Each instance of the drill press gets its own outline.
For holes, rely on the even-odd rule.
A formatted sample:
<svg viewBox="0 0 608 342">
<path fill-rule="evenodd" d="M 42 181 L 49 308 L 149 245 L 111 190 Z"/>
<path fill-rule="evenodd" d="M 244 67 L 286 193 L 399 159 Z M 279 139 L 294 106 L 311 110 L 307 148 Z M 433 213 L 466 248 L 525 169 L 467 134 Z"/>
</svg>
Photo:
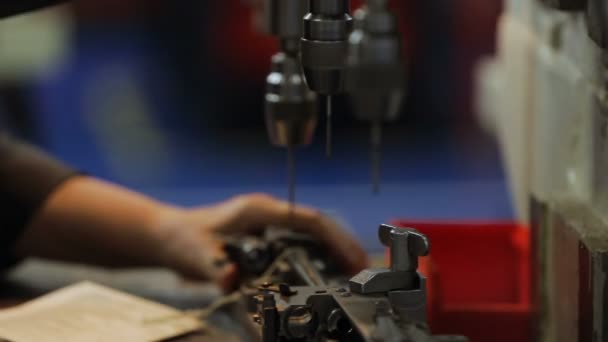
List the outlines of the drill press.
<svg viewBox="0 0 608 342">
<path fill-rule="evenodd" d="M 393 121 L 397 119 L 405 97 L 405 67 L 403 62 L 399 31 L 396 17 L 388 8 L 388 0 L 367 0 L 365 5 L 354 13 L 355 27 L 349 38 L 349 52 L 347 62 L 347 89 L 355 116 L 359 119 L 371 123 L 371 155 L 373 192 L 378 193 L 380 185 L 381 143 L 382 123 Z"/>
<path fill-rule="evenodd" d="M 331 137 L 332 96 L 347 91 L 353 105 L 354 113 L 357 118 L 371 123 L 372 179 L 374 192 L 379 192 L 380 174 L 380 152 L 382 123 L 394 121 L 398 116 L 405 94 L 405 72 L 396 17 L 388 10 L 388 0 L 370 0 L 355 13 L 355 30 L 353 31 L 353 19 L 349 14 L 350 0 L 264 0 L 263 5 L 266 31 L 278 37 L 281 43 L 281 52 L 272 57 L 272 71 L 267 79 L 266 108 L 266 119 L 270 138 L 273 144 L 288 148 L 288 157 L 290 200 L 294 201 L 295 147 L 310 144 L 316 124 L 315 106 L 316 100 L 314 93 L 325 95 L 327 99 L 326 152 L 330 157 L 332 148 Z M 300 72 L 300 67 L 303 72 L 306 85 Z"/>
<path fill-rule="evenodd" d="M 331 100 L 332 96 L 341 93 L 345 90 L 346 68 L 346 60 L 348 49 L 348 37 L 352 29 L 352 18 L 349 14 L 350 0 L 309 0 L 309 13 L 303 18 L 303 35 L 301 41 L 301 61 L 307 85 L 314 92 L 327 96 L 327 155 L 331 157 L 331 127 L 332 105 Z"/>
<path fill-rule="evenodd" d="M 300 38 L 302 34 L 301 19 L 306 12 L 308 7 L 305 0 L 265 0 L 263 5 L 266 28 L 267 32 L 279 38 L 281 51 L 272 57 L 271 71 L 266 80 L 265 111 L 266 124 L 270 140 L 274 145 L 286 148 L 288 156 L 288 168 L 289 200 L 292 205 L 295 201 L 295 149 L 300 146 L 304 146 L 311 143 L 316 125 L 316 95 L 307 88 L 302 75 L 300 62 L 298 58 L 300 53 Z"/>
</svg>

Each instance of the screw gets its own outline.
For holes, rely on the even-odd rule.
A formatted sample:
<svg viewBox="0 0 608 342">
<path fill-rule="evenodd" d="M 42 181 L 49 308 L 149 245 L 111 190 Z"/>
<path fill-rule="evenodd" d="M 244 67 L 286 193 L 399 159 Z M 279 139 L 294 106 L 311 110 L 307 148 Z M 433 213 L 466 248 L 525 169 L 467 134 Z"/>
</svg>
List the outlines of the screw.
<svg viewBox="0 0 608 342">
<path fill-rule="evenodd" d="M 351 297 L 352 295 L 351 293 L 345 292 L 347 293 L 343 293 L 342 292 L 341 297 L 346 297 L 344 298 L 348 297 Z"/>
<path fill-rule="evenodd" d="M 318 294 L 323 294 L 328 292 L 325 290 L 316 290 L 315 293 Z"/>
<path fill-rule="evenodd" d="M 347 291 L 345 288 L 338 288 L 336 291 L 336 292 L 341 293 L 343 293 Z"/>
</svg>

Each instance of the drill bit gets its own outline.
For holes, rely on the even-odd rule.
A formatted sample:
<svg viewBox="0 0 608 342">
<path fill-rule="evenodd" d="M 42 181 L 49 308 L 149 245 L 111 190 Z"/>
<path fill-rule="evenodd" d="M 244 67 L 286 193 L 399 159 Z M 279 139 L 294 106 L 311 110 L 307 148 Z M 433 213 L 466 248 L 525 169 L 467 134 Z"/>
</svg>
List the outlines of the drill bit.
<svg viewBox="0 0 608 342">
<path fill-rule="evenodd" d="M 327 107 L 326 112 L 327 110 L 326 123 L 326 156 L 331 159 L 332 153 L 332 97 L 328 94 L 326 105 Z"/>
<path fill-rule="evenodd" d="M 380 191 L 381 165 L 381 145 L 382 125 L 380 121 L 376 119 L 371 125 L 371 165 L 372 187 L 372 192 L 377 195 Z"/>
<path fill-rule="evenodd" d="M 290 217 L 293 213 L 295 203 L 295 176 L 296 172 L 295 157 L 295 148 L 291 143 L 287 148 L 287 155 L 288 189 L 289 213 Z"/>
</svg>

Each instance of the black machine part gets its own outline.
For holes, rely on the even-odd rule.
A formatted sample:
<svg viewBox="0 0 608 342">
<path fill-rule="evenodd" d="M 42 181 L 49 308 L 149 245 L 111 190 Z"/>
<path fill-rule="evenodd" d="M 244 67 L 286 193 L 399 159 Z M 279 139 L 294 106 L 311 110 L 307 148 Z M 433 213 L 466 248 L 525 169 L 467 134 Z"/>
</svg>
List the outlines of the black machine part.
<svg viewBox="0 0 608 342">
<path fill-rule="evenodd" d="M 466 342 L 466 338 L 459 336 L 433 336 L 426 325 L 426 279 L 417 272 L 417 257 L 428 254 L 429 244 L 426 237 L 413 229 L 403 229 L 382 225 L 379 229 L 380 240 L 391 249 L 392 262 L 390 268 L 383 269 L 388 273 L 399 274 L 407 272 L 412 280 L 398 287 L 390 280 L 381 292 L 375 284 L 376 291 L 370 292 L 352 290 L 352 282 L 359 282 L 356 276 L 350 279 L 351 289 L 347 286 L 329 285 L 290 286 L 286 284 L 275 285 L 267 282 L 260 286 L 252 298 L 254 304 L 252 308 L 253 320 L 259 327 L 261 340 L 265 342 L 284 341 L 352 341 L 441 342 L 445 341 Z"/>
<path fill-rule="evenodd" d="M 379 229 L 379 239 L 385 246 L 389 247 L 391 260 L 390 268 L 371 268 L 363 270 L 349 281 L 349 285 L 352 292 L 363 294 L 384 293 L 395 290 L 409 290 L 420 287 L 420 276 L 417 272 L 418 264 L 418 257 L 428 255 L 430 247 L 428 239 L 423 235 L 413 229 L 396 228 L 388 225 L 381 225 Z"/>
<path fill-rule="evenodd" d="M 319 285 L 324 284 L 331 279 L 343 279 L 340 275 L 345 273 L 338 265 L 314 239 L 307 235 L 293 232 L 278 228 L 269 228 L 260 236 L 224 237 L 225 249 L 230 259 L 238 266 L 241 282 L 261 284 L 267 281 L 274 281 L 278 284 L 287 282 L 293 285 Z"/>
</svg>

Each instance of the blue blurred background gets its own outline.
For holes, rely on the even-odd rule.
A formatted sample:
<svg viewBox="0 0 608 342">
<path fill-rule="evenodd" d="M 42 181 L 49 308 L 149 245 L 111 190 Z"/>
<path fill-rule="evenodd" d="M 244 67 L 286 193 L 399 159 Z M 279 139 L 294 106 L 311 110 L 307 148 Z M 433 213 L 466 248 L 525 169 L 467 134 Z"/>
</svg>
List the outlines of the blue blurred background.
<svg viewBox="0 0 608 342">
<path fill-rule="evenodd" d="M 23 56 L 9 58 L 0 53 L 0 119 L 13 133 L 31 141 L 69 164 L 90 174 L 123 184 L 166 201 L 189 206 L 213 203 L 243 192 L 266 192 L 286 198 L 286 151 L 269 146 L 262 117 L 264 81 L 276 43 L 254 31 L 251 11 L 246 1 L 77 0 L 72 4 L 0 23 L 0 49 L 12 49 L 12 41 Z M 496 19 L 501 7 L 500 0 L 438 0 L 434 1 L 395 1 L 393 5 L 399 11 L 410 73 L 408 101 L 398 122 L 384 128 L 382 187 L 380 195 L 371 194 L 368 138 L 369 127 L 352 119 L 347 99 L 337 98 L 334 158 L 325 159 L 322 122 L 313 146 L 297 152 L 297 201 L 322 208 L 343 219 L 364 241 L 369 250 L 379 249 L 375 235 L 377 224 L 396 218 L 455 220 L 510 219 L 513 214 L 496 143 L 477 126 L 472 108 L 472 68 L 479 57 L 493 51 Z M 47 52 L 53 61 L 33 61 L 29 68 L 27 55 L 44 56 Z"/>
</svg>

